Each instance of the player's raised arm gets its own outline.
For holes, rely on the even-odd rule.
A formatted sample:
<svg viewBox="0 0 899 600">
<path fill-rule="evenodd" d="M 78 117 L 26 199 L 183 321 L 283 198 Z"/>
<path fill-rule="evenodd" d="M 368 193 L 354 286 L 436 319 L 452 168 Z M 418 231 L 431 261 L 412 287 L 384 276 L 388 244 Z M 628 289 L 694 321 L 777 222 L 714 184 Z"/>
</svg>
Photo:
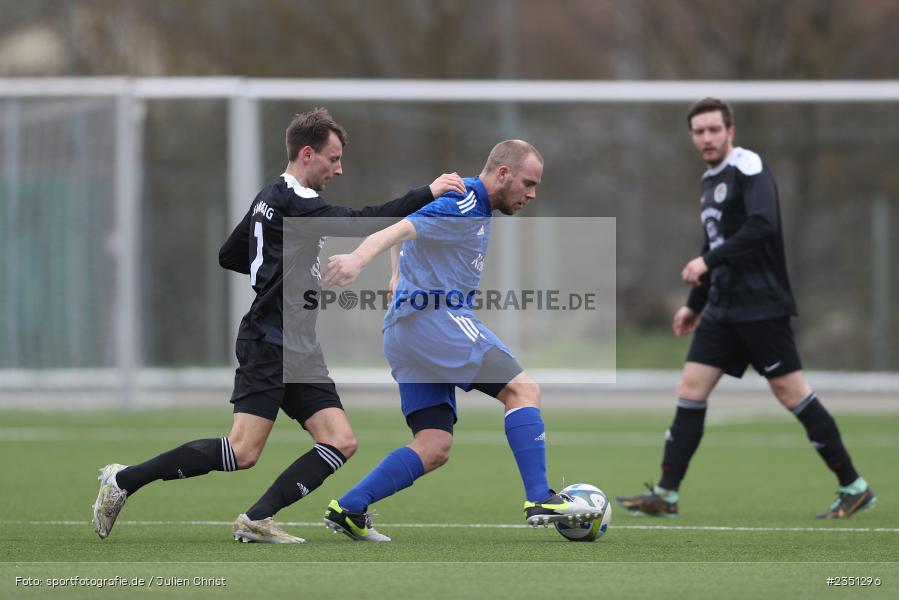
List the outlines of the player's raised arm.
<svg viewBox="0 0 899 600">
<path fill-rule="evenodd" d="M 304 214 L 297 216 L 312 217 L 294 223 L 294 227 L 311 230 L 317 235 L 344 237 L 361 237 L 366 236 L 395 223 L 400 219 L 419 210 L 436 199 L 450 192 L 465 193 L 465 186 L 463 180 L 456 172 L 440 174 L 430 185 L 412 189 L 404 196 L 383 204 L 356 209 L 343 206 L 327 204 L 319 198 L 309 201 L 310 207 Z"/>
<path fill-rule="evenodd" d="M 349 254 L 331 256 L 328 261 L 327 268 L 327 273 L 322 283 L 323 289 L 334 285 L 345 286 L 351 284 L 358 276 L 364 267 L 368 265 L 374 257 L 395 245 L 416 238 L 416 231 L 414 225 L 407 218 L 366 238 L 355 251 Z"/>
</svg>

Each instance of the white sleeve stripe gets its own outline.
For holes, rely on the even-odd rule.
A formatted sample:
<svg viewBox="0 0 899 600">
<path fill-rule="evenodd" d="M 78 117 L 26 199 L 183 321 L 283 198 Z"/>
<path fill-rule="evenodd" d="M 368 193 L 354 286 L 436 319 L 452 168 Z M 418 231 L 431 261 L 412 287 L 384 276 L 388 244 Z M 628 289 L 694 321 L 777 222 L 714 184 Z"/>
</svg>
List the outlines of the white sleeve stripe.
<svg viewBox="0 0 899 600">
<path fill-rule="evenodd" d="M 462 204 L 458 204 L 460 211 L 465 212 L 477 205 L 477 199 L 473 199 L 470 201 Z"/>
<path fill-rule="evenodd" d="M 344 464 L 342 459 L 330 449 L 320 444 L 316 444 L 315 448 L 326 453 L 340 466 Z"/>
<path fill-rule="evenodd" d="M 468 203 L 473 200 L 477 201 L 475 197 L 474 199 L 475 193 L 473 189 L 466 197 L 460 200 L 456 201 L 457 205 L 461 206 Z"/>
</svg>

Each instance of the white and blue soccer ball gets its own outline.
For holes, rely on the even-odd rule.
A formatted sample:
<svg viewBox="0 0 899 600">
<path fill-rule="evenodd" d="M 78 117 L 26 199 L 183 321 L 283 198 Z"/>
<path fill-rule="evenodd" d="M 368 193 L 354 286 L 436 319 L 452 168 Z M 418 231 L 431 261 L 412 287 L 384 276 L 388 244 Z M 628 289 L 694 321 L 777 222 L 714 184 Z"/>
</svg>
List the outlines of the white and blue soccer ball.
<svg viewBox="0 0 899 600">
<path fill-rule="evenodd" d="M 612 509 L 607 496 L 601 489 L 589 484 L 578 483 L 567 486 L 560 492 L 568 495 L 579 497 L 600 511 L 601 516 L 592 522 L 577 524 L 567 524 L 560 522 L 555 523 L 556 528 L 562 536 L 571 541 L 591 542 L 600 538 L 607 530 L 611 522 Z"/>
</svg>

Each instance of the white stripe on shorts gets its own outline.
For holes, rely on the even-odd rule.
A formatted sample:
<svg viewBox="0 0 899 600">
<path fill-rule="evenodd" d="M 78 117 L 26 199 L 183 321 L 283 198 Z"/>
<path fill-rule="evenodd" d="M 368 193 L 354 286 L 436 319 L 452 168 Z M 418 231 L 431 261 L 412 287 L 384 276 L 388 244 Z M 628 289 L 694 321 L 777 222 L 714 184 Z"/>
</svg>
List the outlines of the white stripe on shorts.
<svg viewBox="0 0 899 600">
<path fill-rule="evenodd" d="M 465 335 L 469 338 L 471 342 L 475 342 L 477 338 L 477 333 L 472 331 L 470 328 L 470 324 L 466 323 L 461 317 L 457 317 L 449 311 L 446 312 L 450 317 L 460 328 Z"/>
</svg>

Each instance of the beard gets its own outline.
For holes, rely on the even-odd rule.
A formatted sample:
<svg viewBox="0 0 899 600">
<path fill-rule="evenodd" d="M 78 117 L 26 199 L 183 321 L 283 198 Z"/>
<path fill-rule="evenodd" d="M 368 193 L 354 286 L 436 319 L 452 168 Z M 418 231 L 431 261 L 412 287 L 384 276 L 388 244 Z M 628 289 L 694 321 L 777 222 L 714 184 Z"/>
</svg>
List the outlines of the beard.
<svg viewBox="0 0 899 600">
<path fill-rule="evenodd" d="M 721 146 L 714 148 L 714 156 L 710 158 L 704 158 L 707 163 L 708 164 L 714 167 L 720 164 L 727 158 L 727 145 L 726 143 Z"/>
</svg>

